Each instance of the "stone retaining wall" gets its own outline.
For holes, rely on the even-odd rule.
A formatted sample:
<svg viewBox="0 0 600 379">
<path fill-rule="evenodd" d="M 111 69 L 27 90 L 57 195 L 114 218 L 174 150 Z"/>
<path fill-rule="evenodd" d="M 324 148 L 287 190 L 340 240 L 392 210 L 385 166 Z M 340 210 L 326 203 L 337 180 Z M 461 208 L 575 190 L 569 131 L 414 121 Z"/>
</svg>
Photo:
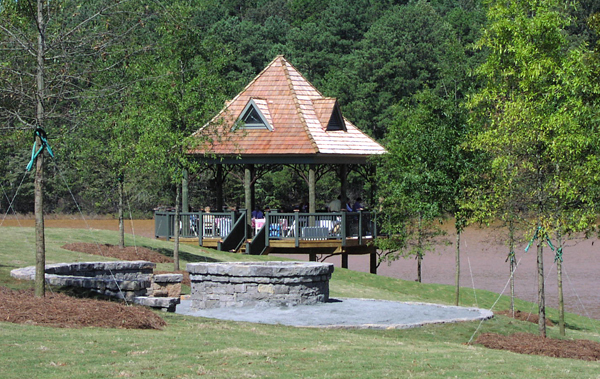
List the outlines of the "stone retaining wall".
<svg viewBox="0 0 600 379">
<path fill-rule="evenodd" d="M 238 307 L 262 305 L 273 306 L 290 306 L 302 304 L 312 304 L 329 301 L 329 281 L 334 268 L 333 264 L 312 262 L 232 262 L 228 263 L 187 263 L 187 269 L 190 273 L 192 309 L 205 309 L 227 307 Z"/>
<path fill-rule="evenodd" d="M 169 274 L 153 275 L 156 264 L 148 261 L 115 261 L 113 262 L 86 262 L 64 263 L 46 265 L 45 272 L 46 282 L 50 285 L 85 288 L 104 295 L 144 305 L 169 311 L 174 311 L 176 305 L 180 302 L 182 274 Z M 35 265 L 26 268 L 11 270 L 11 277 L 23 280 L 35 280 Z"/>
</svg>

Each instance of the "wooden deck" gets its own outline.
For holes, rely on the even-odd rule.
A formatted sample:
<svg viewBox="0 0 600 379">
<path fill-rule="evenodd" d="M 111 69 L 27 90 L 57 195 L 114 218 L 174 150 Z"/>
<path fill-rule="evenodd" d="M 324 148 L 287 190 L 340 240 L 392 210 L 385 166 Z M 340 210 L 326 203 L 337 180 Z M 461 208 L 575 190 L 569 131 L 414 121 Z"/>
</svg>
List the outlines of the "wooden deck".
<svg viewBox="0 0 600 379">
<path fill-rule="evenodd" d="M 181 226 L 180 241 L 187 243 L 197 243 L 201 246 L 219 250 L 258 255 L 279 254 L 308 254 L 310 260 L 316 260 L 318 255 L 342 255 L 342 267 L 347 266 L 348 255 L 371 255 L 371 272 L 376 273 L 376 249 L 374 243 L 374 237 L 377 233 L 375 216 L 369 212 L 323 213 L 304 214 L 292 213 L 277 213 L 267 214 L 261 224 L 251 231 L 244 216 L 231 213 L 183 213 L 182 218 L 185 222 L 175 223 L 172 213 L 155 213 L 156 238 L 168 236 L 172 239 L 176 224 Z M 255 237 L 248 237 L 255 233 Z"/>
<path fill-rule="evenodd" d="M 355 255 L 375 253 L 375 249 L 372 237 L 363 237 L 360 245 L 357 238 L 347 238 L 345 247 L 340 239 L 312 240 L 299 240 L 297 248 L 294 239 L 270 239 L 266 254 L 272 253 L 281 254 L 291 254 L 314 253 L 320 249 L 323 253 L 332 254 L 357 254 Z"/>
</svg>

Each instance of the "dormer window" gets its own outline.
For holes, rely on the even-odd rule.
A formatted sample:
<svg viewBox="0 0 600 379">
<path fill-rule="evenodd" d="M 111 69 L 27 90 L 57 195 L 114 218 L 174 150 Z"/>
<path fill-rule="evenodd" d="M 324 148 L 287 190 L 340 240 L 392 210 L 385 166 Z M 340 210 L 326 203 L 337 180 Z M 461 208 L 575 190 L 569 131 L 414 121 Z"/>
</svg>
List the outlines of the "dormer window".
<svg viewBox="0 0 600 379">
<path fill-rule="evenodd" d="M 322 126 L 324 131 L 346 131 L 345 121 L 343 117 L 338 103 L 335 98 L 323 98 L 319 99 L 313 99 L 313 105 L 315 109 L 315 112 Z"/>
<path fill-rule="evenodd" d="M 339 105 L 336 102 L 330 119 L 326 130 L 328 131 L 345 130 L 345 123 L 343 118 L 341 112 Z"/>
<path fill-rule="evenodd" d="M 257 98 L 251 98 L 246 105 L 239 119 L 239 124 L 242 128 L 249 129 L 266 129 L 272 131 L 273 129 L 268 105 L 266 100 Z"/>
</svg>

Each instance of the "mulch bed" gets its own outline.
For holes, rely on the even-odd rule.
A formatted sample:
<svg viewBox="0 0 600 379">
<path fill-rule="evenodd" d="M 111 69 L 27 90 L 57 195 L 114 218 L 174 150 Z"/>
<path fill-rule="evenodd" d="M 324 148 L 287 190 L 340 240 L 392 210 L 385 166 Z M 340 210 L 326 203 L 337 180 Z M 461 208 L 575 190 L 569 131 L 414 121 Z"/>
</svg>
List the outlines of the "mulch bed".
<svg viewBox="0 0 600 379">
<path fill-rule="evenodd" d="M 146 307 L 129 305 L 112 301 L 76 298 L 59 293 L 46 293 L 45 297 L 39 298 L 34 296 L 34 290 L 15 291 L 4 287 L 0 287 L 0 321 L 23 324 L 38 325 L 67 328 L 93 327 L 133 329 L 161 329 L 167 324 L 161 317 Z"/>
<path fill-rule="evenodd" d="M 475 343 L 492 349 L 507 350 L 517 353 L 523 354 L 538 355 L 561 358 L 567 358 L 591 361 L 596 361 L 600 360 L 600 343 L 587 340 L 562 340 L 542 337 L 527 333 L 518 333 L 508 336 L 501 335 L 493 333 L 484 333 L 479 336 Z"/>
<path fill-rule="evenodd" d="M 502 350 L 508 350 L 517 353 L 523 354 L 538 355 L 561 358 L 568 358 L 592 361 L 600 360 L 600 343 L 587 340 L 565 340 L 539 337 L 541 336 L 528 333 L 518 333 L 508 336 L 492 333 L 484 333 L 478 337 L 475 343 L 480 344 L 488 348 Z M 514 314 L 509 310 L 495 312 L 496 315 L 502 315 L 522 321 L 530 322 L 538 324 L 539 318 L 537 314 L 515 310 Z M 548 319 L 546 319 L 546 325 L 550 327 L 555 325 Z"/>
<path fill-rule="evenodd" d="M 167 324 L 160 316 L 148 308 L 140 306 L 126 305 L 120 302 L 72 297 L 62 293 L 48 293 L 42 298 L 35 298 L 33 290 L 15 291 L 0 286 L 0 321 L 26 324 L 68 328 L 93 327 L 135 329 L 161 329 Z M 90 243 L 73 243 L 62 246 L 64 249 L 123 260 L 143 260 L 158 263 L 173 263 L 173 259 L 165 256 L 156 251 L 143 247 L 126 247 L 122 249 L 114 245 Z M 189 284 L 189 273 L 182 271 L 178 272 L 184 274 L 184 283 Z"/>
<path fill-rule="evenodd" d="M 522 321 L 526 321 L 531 322 L 537 324 L 539 321 L 539 315 L 528 312 L 523 312 L 519 310 L 515 310 L 514 314 L 509 310 L 504 311 L 498 311 L 494 313 L 497 315 L 502 315 L 516 319 Z M 555 326 L 553 322 L 547 318 L 546 318 L 545 322 L 546 326 L 550 327 Z"/>
</svg>

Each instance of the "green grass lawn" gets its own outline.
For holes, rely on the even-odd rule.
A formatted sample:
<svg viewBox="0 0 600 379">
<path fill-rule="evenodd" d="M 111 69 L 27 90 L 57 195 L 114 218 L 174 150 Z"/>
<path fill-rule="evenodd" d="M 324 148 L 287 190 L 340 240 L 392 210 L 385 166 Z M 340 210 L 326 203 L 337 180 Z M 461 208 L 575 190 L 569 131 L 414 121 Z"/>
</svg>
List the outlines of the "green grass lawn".
<svg viewBox="0 0 600 379">
<path fill-rule="evenodd" d="M 537 325 L 513 320 L 500 316 L 488 321 L 429 326 L 406 330 L 330 330 L 231 322 L 161 313 L 169 325 L 162 331 L 87 328 L 79 329 L 62 329 L 0 322 L 0 378 L 291 378 L 584 378 L 600 378 L 600 363 L 514 354 L 466 344 L 480 326 L 478 333 L 493 332 L 507 334 L 518 332 L 536 333 Z M 429 302 L 452 304 L 455 289 L 449 286 L 417 283 L 336 268 L 330 283 L 331 296 Z M 9 275 L 11 269 L 35 264 L 34 229 L 1 227 L 0 232 L 0 285 L 16 288 L 32 287 L 32 283 L 13 280 Z M 46 229 L 47 263 L 104 260 L 96 256 L 72 252 L 59 248 L 66 243 L 75 242 L 118 243 L 117 232 L 64 229 Z M 269 260 L 275 258 L 238 255 L 201 249 L 195 246 L 182 245 L 183 269 L 187 261 Z M 600 322 L 575 315 L 567 314 L 567 337 L 599 341 Z M 476 290 L 476 300 L 472 289 L 464 289 L 460 305 L 490 308 L 499 295 L 486 291 Z M 172 254 L 172 243 L 137 237 L 135 244 Z M 495 310 L 507 309 L 510 300 L 504 296 L 495 306 Z M 532 310 L 532 303 L 517 300 L 517 307 L 522 310 Z M 549 336 L 558 337 L 558 327 L 548 329 Z M 549 308 L 549 319 L 556 320 L 558 312 Z M 160 264 L 158 270 L 171 270 L 172 264 Z M 127 244 L 132 245 L 135 241 L 129 236 Z"/>
</svg>

